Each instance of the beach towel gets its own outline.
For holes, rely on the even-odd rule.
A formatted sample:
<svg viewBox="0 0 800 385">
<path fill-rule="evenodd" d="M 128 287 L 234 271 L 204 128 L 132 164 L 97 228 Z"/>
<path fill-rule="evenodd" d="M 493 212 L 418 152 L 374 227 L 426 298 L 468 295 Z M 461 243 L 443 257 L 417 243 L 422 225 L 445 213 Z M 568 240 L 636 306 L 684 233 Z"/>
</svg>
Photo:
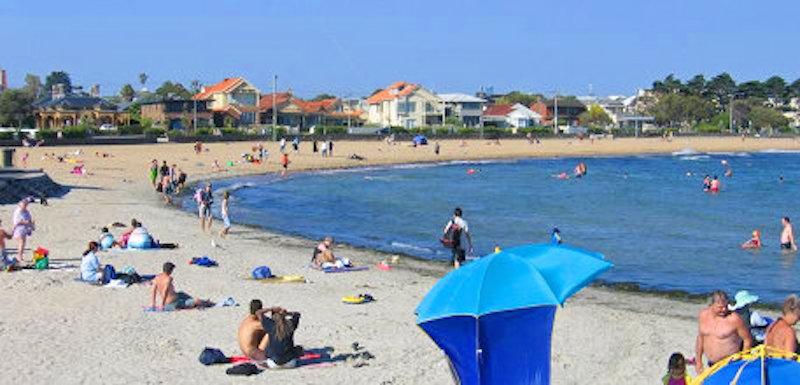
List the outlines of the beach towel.
<svg viewBox="0 0 800 385">
<path fill-rule="evenodd" d="M 367 266 L 353 266 L 349 267 L 336 267 L 322 268 L 321 270 L 326 273 L 339 273 L 352 272 L 368 270 L 370 268 Z"/>
<path fill-rule="evenodd" d="M 261 283 L 273 283 L 277 284 L 282 283 L 307 283 L 306 278 L 301 275 L 286 275 L 282 276 L 272 276 L 268 278 L 259 279 L 250 277 L 246 277 L 246 279 L 251 280 L 257 281 Z"/>
<path fill-rule="evenodd" d="M 348 304 L 362 304 L 371 302 L 375 301 L 374 297 L 373 297 L 369 294 L 360 294 L 357 296 L 347 296 L 342 298 L 342 302 Z"/>
<path fill-rule="evenodd" d="M 236 365 L 227 369 L 226 372 L 227 375 L 239 375 L 248 376 L 258 374 L 262 372 L 256 365 L 252 363 L 244 363 L 242 364 Z"/>
</svg>

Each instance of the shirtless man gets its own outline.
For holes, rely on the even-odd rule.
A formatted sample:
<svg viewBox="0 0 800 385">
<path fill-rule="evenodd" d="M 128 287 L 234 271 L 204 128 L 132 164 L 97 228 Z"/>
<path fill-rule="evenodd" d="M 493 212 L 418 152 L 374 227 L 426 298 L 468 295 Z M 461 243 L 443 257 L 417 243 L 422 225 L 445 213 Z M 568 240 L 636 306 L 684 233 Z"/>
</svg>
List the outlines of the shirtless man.
<svg viewBox="0 0 800 385">
<path fill-rule="evenodd" d="M 768 328 L 765 340 L 765 345 L 785 351 L 793 353 L 797 351 L 798 347 L 798 342 L 794 327 L 800 319 L 800 298 L 793 294 L 787 297 L 783 305 L 782 312 L 782 316 Z"/>
<path fill-rule="evenodd" d="M 163 266 L 162 273 L 156 276 L 153 280 L 151 296 L 151 309 L 159 311 L 173 311 L 181 309 L 188 309 L 196 307 L 206 307 L 214 305 L 207 301 L 195 299 L 184 292 L 176 292 L 174 288 L 173 279 L 171 276 L 175 266 L 172 262 L 166 262 Z"/>
<path fill-rule="evenodd" d="M 7 269 L 11 269 L 19 263 L 22 262 L 18 259 L 10 256 L 6 254 L 5 247 L 5 241 L 13 236 L 4 229 L 0 228 L 0 270 Z M 0 225 L 2 225 L 2 221 L 0 219 Z"/>
<path fill-rule="evenodd" d="M 743 321 L 737 314 L 730 311 L 728 307 L 729 301 L 728 295 L 721 291 L 712 292 L 711 304 L 699 313 L 699 329 L 696 344 L 695 368 L 697 375 L 703 372 L 703 354 L 707 358 L 709 366 L 730 355 L 740 351 L 750 349 L 752 345 L 752 339 L 749 331 Z"/>
<path fill-rule="evenodd" d="M 242 321 L 239 326 L 238 333 L 238 341 L 240 349 L 245 356 L 257 361 L 262 361 L 266 360 L 265 350 L 268 339 L 261 322 L 260 314 L 262 310 L 262 301 L 255 299 L 250 302 L 250 312 Z"/>
<path fill-rule="evenodd" d="M 789 217 L 783 217 L 782 220 L 783 229 L 781 235 L 780 242 L 780 246 L 782 250 L 787 251 L 797 251 L 797 247 L 793 233 L 793 227 L 790 221 Z"/>
</svg>

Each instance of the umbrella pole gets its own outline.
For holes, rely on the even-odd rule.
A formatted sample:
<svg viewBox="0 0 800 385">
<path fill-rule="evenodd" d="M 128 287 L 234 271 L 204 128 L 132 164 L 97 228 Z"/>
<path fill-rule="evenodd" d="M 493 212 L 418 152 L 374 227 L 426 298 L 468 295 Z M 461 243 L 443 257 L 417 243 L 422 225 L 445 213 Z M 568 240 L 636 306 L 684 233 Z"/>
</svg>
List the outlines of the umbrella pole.
<svg viewBox="0 0 800 385">
<path fill-rule="evenodd" d="M 482 364 L 482 349 L 480 345 L 480 339 L 479 335 L 480 329 L 480 317 L 475 317 L 475 335 L 476 357 L 477 369 L 478 383 L 481 384 Z"/>
<path fill-rule="evenodd" d="M 762 350 L 761 357 L 761 385 L 767 385 L 766 382 L 766 348 Z"/>
</svg>

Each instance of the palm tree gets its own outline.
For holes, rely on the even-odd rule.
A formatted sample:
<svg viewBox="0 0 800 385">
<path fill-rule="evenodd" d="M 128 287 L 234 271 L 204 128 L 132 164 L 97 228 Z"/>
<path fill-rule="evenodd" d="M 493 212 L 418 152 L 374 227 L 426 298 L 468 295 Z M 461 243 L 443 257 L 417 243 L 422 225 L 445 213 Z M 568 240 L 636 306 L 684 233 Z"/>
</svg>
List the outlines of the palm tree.
<svg viewBox="0 0 800 385">
<path fill-rule="evenodd" d="M 147 81 L 148 80 L 148 76 L 145 72 L 139 74 L 139 81 L 142 87 L 142 89 L 144 89 Z"/>
</svg>

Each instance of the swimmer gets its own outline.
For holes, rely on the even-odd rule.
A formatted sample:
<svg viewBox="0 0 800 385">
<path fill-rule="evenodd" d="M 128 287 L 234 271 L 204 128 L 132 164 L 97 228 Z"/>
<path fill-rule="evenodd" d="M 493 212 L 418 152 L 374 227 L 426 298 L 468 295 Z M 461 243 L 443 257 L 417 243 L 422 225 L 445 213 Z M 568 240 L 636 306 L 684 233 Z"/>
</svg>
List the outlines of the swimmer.
<svg viewBox="0 0 800 385">
<path fill-rule="evenodd" d="M 706 174 L 703 180 L 703 190 L 704 192 L 708 192 L 710 190 L 711 186 L 711 177 L 707 174 Z"/>
<path fill-rule="evenodd" d="M 781 176 L 779 176 L 779 183 L 783 183 L 784 182 L 784 178 L 781 174 Z"/>
<path fill-rule="evenodd" d="M 709 191 L 712 193 L 719 193 L 720 189 L 721 183 L 716 175 L 715 175 L 711 181 L 710 183 L 710 187 Z"/>
<path fill-rule="evenodd" d="M 574 170 L 574 174 L 576 178 L 579 178 L 585 175 L 586 175 L 587 169 L 585 163 L 581 162 L 576 165 Z"/>
<path fill-rule="evenodd" d="M 686 172 L 685 176 L 686 175 L 688 177 L 690 177 L 694 175 L 690 172 Z"/>
<path fill-rule="evenodd" d="M 560 174 L 554 175 L 552 176 L 554 177 L 561 180 L 566 180 L 570 178 L 568 174 L 565 172 L 561 172 Z"/>
<path fill-rule="evenodd" d="M 472 175 L 476 173 L 477 171 L 477 170 L 473 168 L 469 168 L 471 169 L 468 169 L 466 173 L 468 174 L 466 175 Z"/>
<path fill-rule="evenodd" d="M 746 242 L 741 245 L 742 250 L 743 249 L 760 249 L 762 246 L 762 244 L 760 236 L 760 231 L 755 229 L 752 233 L 752 238 Z"/>
</svg>

